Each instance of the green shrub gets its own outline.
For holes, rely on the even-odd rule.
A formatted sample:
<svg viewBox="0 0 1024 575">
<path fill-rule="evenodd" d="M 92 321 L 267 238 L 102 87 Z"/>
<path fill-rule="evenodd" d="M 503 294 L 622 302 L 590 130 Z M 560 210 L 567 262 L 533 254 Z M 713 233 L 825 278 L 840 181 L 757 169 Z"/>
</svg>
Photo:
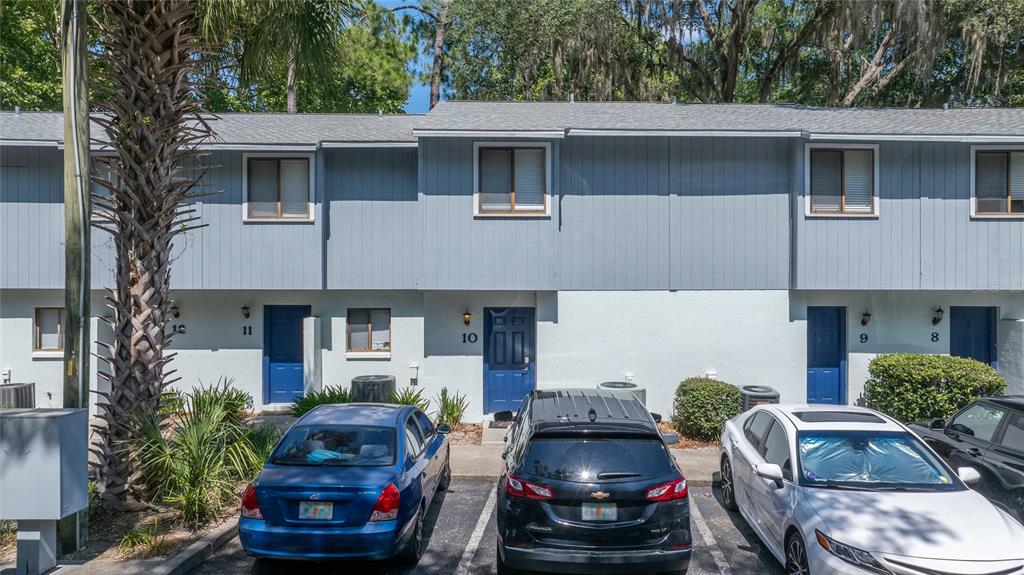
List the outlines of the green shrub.
<svg viewBox="0 0 1024 575">
<path fill-rule="evenodd" d="M 1002 394 L 1005 388 L 1005 379 L 990 366 L 972 359 L 939 355 L 913 354 L 883 354 L 873 359 L 869 365 L 869 378 L 865 385 L 865 399 L 868 406 L 904 422 L 935 418 L 947 418 L 963 407 L 982 396 Z"/>
<path fill-rule="evenodd" d="M 437 398 L 438 410 L 435 416 L 437 423 L 443 423 L 453 427 L 461 422 L 466 411 L 468 409 L 469 403 L 464 394 L 459 393 L 449 394 L 446 387 L 442 389 Z"/>
<path fill-rule="evenodd" d="M 149 547 L 156 543 L 158 536 L 158 523 L 151 523 L 129 528 L 121 537 L 118 544 L 118 548 L 123 552 L 129 552 L 141 547 Z"/>
<path fill-rule="evenodd" d="M 422 396 L 423 392 L 423 388 L 414 388 L 410 386 L 389 394 L 389 403 L 404 405 L 414 405 L 425 412 L 429 407 L 430 401 Z"/>
<path fill-rule="evenodd" d="M 673 409 L 672 426 L 682 435 L 695 439 L 709 441 L 718 439 L 726 421 L 739 413 L 741 406 L 741 394 L 739 388 L 725 382 L 701 377 L 692 377 L 681 382 L 676 391 Z"/>
<path fill-rule="evenodd" d="M 226 506 L 237 499 L 235 492 L 239 482 L 250 480 L 258 472 L 277 439 L 277 431 L 269 426 L 249 427 L 243 420 L 245 407 L 251 404 L 251 398 L 247 393 L 219 384 L 211 387 L 199 387 L 188 393 L 181 393 L 183 409 L 167 429 L 152 418 L 143 418 L 138 423 L 142 436 L 128 441 L 128 447 L 137 463 L 147 489 L 146 495 L 150 500 L 170 504 L 178 509 L 184 522 L 191 527 L 197 527 L 219 516 Z"/>
<path fill-rule="evenodd" d="M 291 409 L 292 415 L 298 417 L 303 415 L 317 406 L 327 404 L 333 404 L 348 403 L 352 401 L 351 394 L 349 390 L 340 386 L 325 386 L 322 390 L 309 392 L 294 402 Z"/>
</svg>

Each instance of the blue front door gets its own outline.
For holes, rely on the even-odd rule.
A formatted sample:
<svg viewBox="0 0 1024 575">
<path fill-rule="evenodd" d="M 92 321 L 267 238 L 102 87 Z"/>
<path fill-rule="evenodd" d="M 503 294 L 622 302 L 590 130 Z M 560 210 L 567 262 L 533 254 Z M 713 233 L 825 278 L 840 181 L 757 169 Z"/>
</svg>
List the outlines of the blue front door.
<svg viewBox="0 0 1024 575">
<path fill-rule="evenodd" d="M 807 316 L 808 336 L 807 402 L 812 403 L 846 404 L 846 394 L 845 307 L 809 307 Z"/>
<path fill-rule="evenodd" d="M 995 328 L 996 308 L 990 307 L 952 307 L 950 312 L 951 318 L 950 331 L 950 354 L 954 356 L 972 358 L 995 367 L 996 361 L 995 345 L 996 347 Z"/>
<path fill-rule="evenodd" d="M 535 322 L 534 308 L 484 308 L 484 351 L 483 355 L 484 413 L 518 409 L 522 400 L 535 386 L 535 356 L 534 352 Z"/>
<path fill-rule="evenodd" d="M 285 306 L 269 305 L 264 307 L 264 355 L 263 359 L 264 403 L 290 403 L 303 395 L 304 387 L 302 342 L 303 338 L 302 327 L 303 319 L 311 315 L 311 306 Z"/>
</svg>

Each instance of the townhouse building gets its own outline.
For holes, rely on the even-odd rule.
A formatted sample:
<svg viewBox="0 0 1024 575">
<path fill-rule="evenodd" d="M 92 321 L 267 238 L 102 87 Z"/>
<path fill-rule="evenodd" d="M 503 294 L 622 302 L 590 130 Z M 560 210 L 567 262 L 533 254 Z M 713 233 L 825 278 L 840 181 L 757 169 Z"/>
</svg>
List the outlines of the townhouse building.
<svg viewBox="0 0 1024 575">
<path fill-rule="evenodd" d="M 676 384 L 685 377 L 708 374 L 738 385 L 759 384 L 775 387 L 784 401 L 855 403 L 861 399 L 869 361 L 878 353 L 909 352 L 961 355 L 991 364 L 1005 376 L 1011 393 L 1024 393 L 1024 109 L 876 110 L 773 105 L 689 105 L 638 103 L 512 103 L 444 102 L 424 116 L 226 114 L 215 120 L 203 186 L 211 195 L 195 200 L 202 227 L 183 235 L 174 245 L 174 368 L 185 386 L 229 376 L 262 406 L 285 404 L 307 391 L 367 374 L 394 375 L 399 386 L 417 385 L 431 398 L 443 387 L 467 394 L 472 420 L 515 406 L 533 387 L 594 386 L 600 381 L 629 380 L 646 389 L 649 408 L 668 414 Z M 0 114 L 0 368 L 13 382 L 36 382 L 37 404 L 60 406 L 63 285 L 62 115 L 24 112 Z M 92 252 L 93 316 L 106 315 L 102 289 L 112 283 L 110 238 L 94 229 Z M 93 319 L 93 334 L 104 339 L 103 325 Z"/>
</svg>

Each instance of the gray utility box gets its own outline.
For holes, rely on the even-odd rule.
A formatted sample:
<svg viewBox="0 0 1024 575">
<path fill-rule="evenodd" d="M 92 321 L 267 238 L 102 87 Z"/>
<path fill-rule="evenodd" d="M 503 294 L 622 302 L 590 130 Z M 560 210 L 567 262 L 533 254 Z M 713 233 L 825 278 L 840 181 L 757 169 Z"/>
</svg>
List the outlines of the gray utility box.
<svg viewBox="0 0 1024 575">
<path fill-rule="evenodd" d="M 87 409 L 5 409 L 0 411 L 0 520 L 57 520 L 86 508 L 88 504 L 88 446 Z"/>
</svg>

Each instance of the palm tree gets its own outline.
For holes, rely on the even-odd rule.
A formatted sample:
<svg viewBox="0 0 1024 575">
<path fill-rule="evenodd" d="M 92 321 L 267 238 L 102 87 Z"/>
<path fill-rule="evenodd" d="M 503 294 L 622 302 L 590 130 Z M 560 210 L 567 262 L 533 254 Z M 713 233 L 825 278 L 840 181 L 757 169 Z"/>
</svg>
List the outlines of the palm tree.
<svg viewBox="0 0 1024 575">
<path fill-rule="evenodd" d="M 113 177 L 96 180 L 107 192 L 94 194 L 93 226 L 112 235 L 115 250 L 115 286 L 106 298 L 113 315 L 106 321 L 113 331 L 112 342 L 104 344 L 107 368 L 98 372 L 111 386 L 98 402 L 102 424 L 94 426 L 97 438 L 91 449 L 96 456 L 97 488 L 105 501 L 123 507 L 132 499 L 144 499 L 148 488 L 124 449 L 126 441 L 141 434 L 136 421 L 145 416 L 160 421 L 160 400 L 165 387 L 174 381 L 166 367 L 174 354 L 164 353 L 172 337 L 166 330 L 172 301 L 169 297 L 172 243 L 176 236 L 194 227 L 195 219 L 188 205 L 198 178 L 185 167 L 200 154 L 196 146 L 211 135 L 190 81 L 198 48 L 196 5 L 192 0 L 98 0 L 94 21 L 99 31 L 106 81 L 96 85 L 96 106 L 102 114 L 93 118 L 102 128 L 114 155 L 104 161 Z"/>
</svg>

